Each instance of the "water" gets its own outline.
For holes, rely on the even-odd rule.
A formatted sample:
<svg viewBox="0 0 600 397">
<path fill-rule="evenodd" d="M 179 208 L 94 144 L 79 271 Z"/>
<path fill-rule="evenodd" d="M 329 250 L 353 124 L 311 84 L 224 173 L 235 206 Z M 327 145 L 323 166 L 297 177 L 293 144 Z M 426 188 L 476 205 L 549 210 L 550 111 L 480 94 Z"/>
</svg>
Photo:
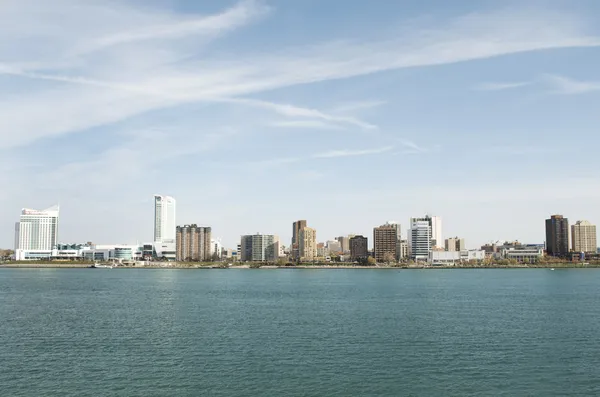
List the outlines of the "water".
<svg viewBox="0 0 600 397">
<path fill-rule="evenodd" d="M 312 270 L 200 270 L 0 269 L 0 396 L 419 396 L 424 395 L 443 396 L 552 396 L 600 394 L 600 270 Z"/>
</svg>

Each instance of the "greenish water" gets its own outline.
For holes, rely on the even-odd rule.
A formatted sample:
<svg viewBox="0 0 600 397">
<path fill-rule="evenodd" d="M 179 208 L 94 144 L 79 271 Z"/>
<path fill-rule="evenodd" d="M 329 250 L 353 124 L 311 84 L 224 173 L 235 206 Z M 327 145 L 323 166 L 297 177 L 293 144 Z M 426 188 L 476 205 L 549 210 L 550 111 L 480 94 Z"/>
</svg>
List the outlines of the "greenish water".
<svg viewBox="0 0 600 397">
<path fill-rule="evenodd" d="M 0 269 L 0 396 L 478 396 L 553 396 L 600 395 L 600 270 L 340 270 L 208 270 Z"/>
</svg>

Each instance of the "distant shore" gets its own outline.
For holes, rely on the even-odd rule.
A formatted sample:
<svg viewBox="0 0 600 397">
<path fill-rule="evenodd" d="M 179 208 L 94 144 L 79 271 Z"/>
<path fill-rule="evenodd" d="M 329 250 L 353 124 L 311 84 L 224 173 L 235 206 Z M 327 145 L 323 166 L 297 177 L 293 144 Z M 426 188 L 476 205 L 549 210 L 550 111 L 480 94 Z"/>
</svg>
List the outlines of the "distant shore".
<svg viewBox="0 0 600 397">
<path fill-rule="evenodd" d="M 430 270 L 443 269 L 547 269 L 555 268 L 557 269 L 574 268 L 600 268 L 600 263 L 594 263 L 588 264 L 565 262 L 567 263 L 541 264 L 497 265 L 498 264 L 486 265 L 427 265 L 389 266 L 385 265 L 373 266 L 349 265 L 326 265 L 322 264 L 314 265 L 307 264 L 303 265 L 288 266 L 278 265 L 263 265 L 259 266 L 247 264 L 227 266 L 221 266 L 217 264 L 208 264 L 154 263 L 144 265 L 130 266 L 115 266 L 114 269 L 180 269 L 193 270 L 200 269 L 204 270 L 219 269 L 247 269 L 252 270 L 265 269 L 271 269 L 275 270 L 282 269 L 354 269 L 389 270 L 394 269 L 399 270 L 422 269 Z M 87 263 L 13 263 L 8 262 L 0 264 L 0 268 L 47 269 L 67 268 L 76 269 L 87 269 L 92 268 L 92 264 Z"/>
</svg>

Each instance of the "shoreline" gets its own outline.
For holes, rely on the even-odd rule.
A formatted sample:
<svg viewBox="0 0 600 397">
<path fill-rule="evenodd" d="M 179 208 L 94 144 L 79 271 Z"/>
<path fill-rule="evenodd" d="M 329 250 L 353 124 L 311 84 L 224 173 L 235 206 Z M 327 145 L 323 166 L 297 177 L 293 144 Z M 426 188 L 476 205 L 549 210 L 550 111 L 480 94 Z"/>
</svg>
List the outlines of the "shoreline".
<svg viewBox="0 0 600 397">
<path fill-rule="evenodd" d="M 234 270 L 238 269 L 259 270 L 292 270 L 297 269 L 308 270 L 312 269 L 316 270 L 339 269 L 396 270 L 439 270 L 462 269 L 596 269 L 600 268 L 600 264 L 592 264 L 584 265 L 577 263 L 556 263 L 558 264 L 528 265 L 492 265 L 480 266 L 474 265 L 452 266 L 367 266 L 341 265 L 307 265 L 289 266 L 267 265 L 256 267 L 249 265 L 242 265 L 226 267 L 214 266 L 196 266 L 174 265 L 170 266 L 158 265 L 132 266 L 116 266 L 112 269 L 167 269 L 190 270 Z M 0 264 L 0 268 L 17 269 L 91 269 L 92 264 L 86 263 L 27 263 L 9 264 Z"/>
</svg>

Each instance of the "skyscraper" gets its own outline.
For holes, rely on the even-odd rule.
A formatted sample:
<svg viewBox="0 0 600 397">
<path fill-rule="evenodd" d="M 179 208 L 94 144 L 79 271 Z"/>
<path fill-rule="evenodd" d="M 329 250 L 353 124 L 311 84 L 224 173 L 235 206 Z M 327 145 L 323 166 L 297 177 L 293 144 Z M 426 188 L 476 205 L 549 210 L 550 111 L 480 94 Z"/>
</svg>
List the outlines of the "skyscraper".
<svg viewBox="0 0 600 397">
<path fill-rule="evenodd" d="M 298 259 L 300 255 L 299 254 L 299 247 L 300 243 L 299 240 L 300 230 L 307 226 L 307 221 L 305 220 L 299 220 L 293 223 L 293 234 L 291 248 L 291 252 L 292 256 L 294 259 Z"/>
<path fill-rule="evenodd" d="M 427 217 L 425 218 L 411 218 L 411 227 L 409 235 L 410 241 L 410 255 L 413 260 L 418 261 L 427 261 L 432 248 L 432 239 L 431 237 L 432 229 L 430 221 L 432 219 Z"/>
<path fill-rule="evenodd" d="M 241 261 L 253 261 L 260 262 L 277 260 L 280 251 L 279 238 L 274 235 L 266 235 L 257 234 L 253 235 L 245 235 L 241 237 Z"/>
<path fill-rule="evenodd" d="M 569 226 L 568 219 L 563 217 L 562 215 L 552 215 L 550 219 L 546 219 L 545 223 L 546 235 L 546 246 L 547 254 L 551 256 L 564 256 L 568 254 L 569 250 Z"/>
<path fill-rule="evenodd" d="M 571 226 L 572 248 L 574 252 L 593 253 L 597 253 L 597 243 L 596 226 L 585 220 L 582 220 Z"/>
<path fill-rule="evenodd" d="M 21 213 L 20 220 L 15 226 L 15 256 L 17 260 L 33 258 L 27 254 L 27 251 L 45 251 L 50 252 L 56 245 L 58 241 L 59 206 L 57 205 L 41 211 L 37 210 L 24 208 Z"/>
<path fill-rule="evenodd" d="M 435 248 L 444 249 L 444 243 L 442 232 L 442 222 L 441 217 L 435 216 L 425 215 L 425 217 L 419 218 L 411 218 L 411 227 L 409 230 L 413 230 L 413 221 L 425 221 L 429 224 L 430 228 L 430 247 L 431 249 Z M 411 249 L 412 239 L 409 235 L 408 241 L 409 245 L 409 250 Z"/>
<path fill-rule="evenodd" d="M 176 202 L 174 198 L 169 196 L 154 195 L 154 248 L 157 256 L 169 259 L 176 259 Z"/>
<path fill-rule="evenodd" d="M 299 258 L 305 260 L 314 260 L 317 256 L 317 252 L 316 229 L 305 227 L 300 230 L 299 235 Z"/>
<path fill-rule="evenodd" d="M 360 235 L 359 236 L 355 236 L 351 238 L 349 243 L 350 245 L 350 253 L 352 261 L 358 261 L 366 259 L 368 256 L 368 238 Z"/>
<path fill-rule="evenodd" d="M 199 227 L 195 224 L 191 225 L 179 226 L 176 229 L 176 260 L 181 261 L 205 261 L 211 259 L 211 227 Z"/>
<path fill-rule="evenodd" d="M 444 243 L 442 231 L 442 221 L 441 217 L 437 216 L 428 216 L 425 218 L 429 218 L 431 229 L 431 235 L 432 243 L 431 241 L 432 248 L 435 247 L 444 249 Z"/>
<path fill-rule="evenodd" d="M 374 228 L 374 254 L 377 262 L 388 262 L 397 258 L 397 249 L 399 248 L 398 239 L 398 226 L 395 224 L 388 224 L 390 223 Z"/>
<path fill-rule="evenodd" d="M 340 243 L 341 251 L 344 254 L 346 254 L 350 252 L 350 240 L 349 236 L 340 236 L 335 239 Z"/>
</svg>

